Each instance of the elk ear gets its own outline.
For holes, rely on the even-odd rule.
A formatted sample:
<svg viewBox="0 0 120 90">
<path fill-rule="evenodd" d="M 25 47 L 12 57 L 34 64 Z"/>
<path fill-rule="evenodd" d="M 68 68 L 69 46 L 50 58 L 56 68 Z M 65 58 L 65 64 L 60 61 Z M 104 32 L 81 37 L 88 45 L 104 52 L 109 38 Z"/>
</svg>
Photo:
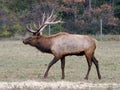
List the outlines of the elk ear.
<svg viewBox="0 0 120 90">
<path fill-rule="evenodd" d="M 41 30 L 40 35 L 42 35 L 42 31 Z"/>
</svg>

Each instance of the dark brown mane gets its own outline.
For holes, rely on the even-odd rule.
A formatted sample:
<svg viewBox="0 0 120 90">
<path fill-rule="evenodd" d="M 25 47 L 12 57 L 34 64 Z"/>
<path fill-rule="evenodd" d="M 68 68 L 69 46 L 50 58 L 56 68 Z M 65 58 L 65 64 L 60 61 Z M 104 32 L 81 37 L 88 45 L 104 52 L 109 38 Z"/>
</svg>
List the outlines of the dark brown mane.
<svg viewBox="0 0 120 90">
<path fill-rule="evenodd" d="M 52 53 L 51 49 L 49 48 L 51 48 L 52 40 L 53 39 L 57 37 L 61 37 L 61 35 L 67 35 L 69 33 L 62 32 L 49 36 L 47 36 L 41 35 L 37 37 L 41 40 L 37 41 L 41 43 L 40 44 L 36 44 L 36 48 L 41 51 L 44 52 L 48 53 Z"/>
</svg>

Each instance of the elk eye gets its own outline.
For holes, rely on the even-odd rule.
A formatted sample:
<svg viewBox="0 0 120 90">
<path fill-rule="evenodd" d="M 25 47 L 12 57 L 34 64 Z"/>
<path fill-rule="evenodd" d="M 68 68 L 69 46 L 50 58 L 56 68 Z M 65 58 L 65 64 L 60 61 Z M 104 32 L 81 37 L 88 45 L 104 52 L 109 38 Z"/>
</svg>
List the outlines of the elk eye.
<svg viewBox="0 0 120 90">
<path fill-rule="evenodd" d="M 32 39 L 32 37 L 27 38 L 28 41 L 31 41 Z"/>
</svg>

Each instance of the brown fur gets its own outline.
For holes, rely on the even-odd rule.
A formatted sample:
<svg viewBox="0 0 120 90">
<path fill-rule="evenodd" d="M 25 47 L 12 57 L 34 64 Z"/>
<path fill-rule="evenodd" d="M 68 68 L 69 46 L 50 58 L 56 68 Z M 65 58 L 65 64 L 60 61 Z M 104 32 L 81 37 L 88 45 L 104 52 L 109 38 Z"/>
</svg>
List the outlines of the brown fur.
<svg viewBox="0 0 120 90">
<path fill-rule="evenodd" d="M 47 77 L 48 76 L 48 72 L 51 66 L 56 63 L 60 58 L 61 60 L 62 77 L 63 80 L 64 78 L 64 72 L 65 60 L 65 56 L 72 55 L 76 55 L 78 56 L 85 55 L 87 60 L 88 65 L 88 69 L 85 79 L 88 79 L 88 76 L 91 68 L 92 62 L 95 64 L 99 80 L 100 78 L 101 80 L 101 76 L 99 70 L 98 62 L 94 56 L 94 54 L 96 47 L 96 40 L 88 36 L 84 35 L 70 34 L 63 32 L 49 36 L 37 35 L 35 35 L 35 34 L 31 37 L 28 38 L 23 41 L 24 44 L 28 44 L 35 47 L 39 50 L 46 53 L 50 53 L 54 55 L 54 57 L 52 61 L 50 62 L 48 67 L 45 73 L 44 77 Z"/>
</svg>

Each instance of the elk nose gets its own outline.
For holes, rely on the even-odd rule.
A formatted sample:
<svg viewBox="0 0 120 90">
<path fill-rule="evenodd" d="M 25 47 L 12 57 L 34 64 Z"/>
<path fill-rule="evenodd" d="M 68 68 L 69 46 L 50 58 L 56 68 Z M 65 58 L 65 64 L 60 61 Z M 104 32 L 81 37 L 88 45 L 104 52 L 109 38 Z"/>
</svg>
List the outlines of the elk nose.
<svg viewBox="0 0 120 90">
<path fill-rule="evenodd" d="M 23 42 L 24 43 L 25 43 L 24 39 Z"/>
<path fill-rule="evenodd" d="M 25 44 L 27 44 L 24 39 L 23 42 Z"/>
</svg>

